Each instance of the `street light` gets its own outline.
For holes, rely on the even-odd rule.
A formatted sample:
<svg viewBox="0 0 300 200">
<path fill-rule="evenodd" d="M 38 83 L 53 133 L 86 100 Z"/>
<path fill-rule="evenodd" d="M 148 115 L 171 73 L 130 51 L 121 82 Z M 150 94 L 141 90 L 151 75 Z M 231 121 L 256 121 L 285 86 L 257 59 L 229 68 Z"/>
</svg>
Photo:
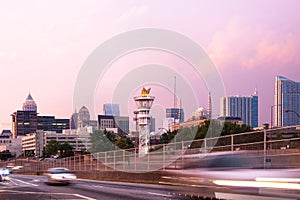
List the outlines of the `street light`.
<svg viewBox="0 0 300 200">
<path fill-rule="evenodd" d="M 136 123 L 135 139 L 135 145 L 137 151 L 138 141 L 138 137 L 139 139 L 138 134 L 138 120 L 137 116 L 139 112 L 137 111 L 132 112 L 136 115 L 135 116 L 134 120 Z"/>
<path fill-rule="evenodd" d="M 296 111 L 287 109 L 286 111 L 285 109 L 285 112 L 289 113 L 287 112 L 291 112 L 295 114 L 296 114 L 297 117 L 300 118 L 300 114 L 297 112 Z"/>
</svg>

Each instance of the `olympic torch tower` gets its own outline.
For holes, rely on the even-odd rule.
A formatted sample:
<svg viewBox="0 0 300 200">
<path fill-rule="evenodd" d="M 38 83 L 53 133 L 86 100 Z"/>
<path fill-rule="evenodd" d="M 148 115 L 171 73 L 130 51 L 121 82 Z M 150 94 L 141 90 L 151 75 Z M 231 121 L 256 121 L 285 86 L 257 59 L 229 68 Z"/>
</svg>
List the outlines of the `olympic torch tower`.
<svg viewBox="0 0 300 200">
<path fill-rule="evenodd" d="M 137 118 L 139 127 L 139 157 L 143 157 L 148 153 L 150 144 L 150 134 L 151 116 L 149 113 L 155 97 L 149 95 L 151 89 L 150 87 L 147 91 L 144 87 L 141 92 L 141 95 L 139 96 L 134 97 L 138 110 Z"/>
</svg>

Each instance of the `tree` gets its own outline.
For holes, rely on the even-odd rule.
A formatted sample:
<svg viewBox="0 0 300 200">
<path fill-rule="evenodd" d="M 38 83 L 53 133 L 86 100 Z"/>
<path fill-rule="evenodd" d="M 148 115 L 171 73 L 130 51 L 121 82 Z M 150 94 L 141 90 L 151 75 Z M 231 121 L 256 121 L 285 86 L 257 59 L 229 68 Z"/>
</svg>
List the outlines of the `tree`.
<svg viewBox="0 0 300 200">
<path fill-rule="evenodd" d="M 131 139 L 127 137 L 122 133 L 115 133 L 111 131 L 102 130 L 98 130 L 91 134 L 91 153 L 102 152 L 116 150 L 116 148 L 126 149 L 133 148 L 134 146 L 134 144 Z"/>
<path fill-rule="evenodd" d="M 215 137 L 241 133 L 246 132 L 253 131 L 253 130 L 250 126 L 246 125 L 245 124 L 241 125 L 234 123 L 228 122 L 224 122 L 223 127 L 221 125 L 220 121 L 216 120 L 206 120 L 199 126 L 185 127 L 175 131 L 171 132 L 164 133 L 161 137 L 161 139 L 160 143 L 163 144 L 170 143 L 175 136 L 176 134 L 176 140 L 177 142 L 182 141 L 189 141 L 194 140 L 203 139 L 207 137 Z M 193 142 L 192 147 L 198 147 L 202 145 L 202 143 L 197 142 Z"/>
<path fill-rule="evenodd" d="M 115 145 L 122 149 L 127 149 L 134 148 L 134 144 L 131 139 L 125 136 L 123 137 L 122 137 L 118 140 L 115 142 Z"/>
<path fill-rule="evenodd" d="M 48 144 L 45 147 L 45 152 L 44 150 L 45 157 L 50 157 L 52 155 L 57 155 L 57 153 L 59 149 L 59 142 L 55 140 L 50 140 Z"/>
<path fill-rule="evenodd" d="M 74 155 L 73 148 L 69 143 L 65 142 L 63 144 L 59 144 L 58 150 L 60 151 L 60 156 L 65 157 L 75 156 Z"/>
<path fill-rule="evenodd" d="M 44 151 L 44 156 L 47 157 L 48 157 L 59 154 L 60 152 L 60 156 L 65 157 L 73 156 L 74 155 L 73 148 L 70 144 L 66 142 L 62 143 L 59 142 L 55 140 L 52 140 L 45 146 Z"/>
<path fill-rule="evenodd" d="M 5 150 L 5 151 L 0 152 L 0 160 L 6 160 L 10 158 L 13 158 L 14 157 L 9 150 Z"/>
<path fill-rule="evenodd" d="M 107 133 L 107 131 L 97 130 L 91 134 L 91 153 L 100 152 L 102 152 L 114 150 L 114 146 L 112 142 L 107 138 L 105 133 Z M 110 137 L 113 141 L 115 140 L 111 133 L 109 131 L 109 135 Z"/>
</svg>

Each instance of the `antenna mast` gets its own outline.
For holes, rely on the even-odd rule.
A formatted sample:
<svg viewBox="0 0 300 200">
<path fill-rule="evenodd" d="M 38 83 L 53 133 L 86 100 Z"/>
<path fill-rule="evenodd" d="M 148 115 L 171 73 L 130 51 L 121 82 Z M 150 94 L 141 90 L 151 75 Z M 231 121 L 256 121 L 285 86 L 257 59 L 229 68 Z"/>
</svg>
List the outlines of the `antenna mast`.
<svg viewBox="0 0 300 200">
<path fill-rule="evenodd" d="M 176 76 L 174 76 L 174 108 L 178 107 L 177 106 L 176 97 Z"/>
</svg>

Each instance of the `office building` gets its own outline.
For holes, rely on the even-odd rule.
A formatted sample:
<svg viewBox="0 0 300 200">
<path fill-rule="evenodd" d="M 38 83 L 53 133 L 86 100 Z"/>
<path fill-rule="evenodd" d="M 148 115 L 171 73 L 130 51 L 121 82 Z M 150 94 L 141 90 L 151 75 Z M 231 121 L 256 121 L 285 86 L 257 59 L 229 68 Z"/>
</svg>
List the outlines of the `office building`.
<svg viewBox="0 0 300 200">
<path fill-rule="evenodd" d="M 84 106 L 82 106 L 79 111 L 78 113 L 77 128 L 82 128 L 87 126 L 91 126 L 95 128 L 96 128 L 98 123 L 97 120 L 91 120 L 90 118 L 90 114 L 88 108 Z"/>
<path fill-rule="evenodd" d="M 78 114 L 76 110 L 75 111 L 72 115 L 70 119 L 70 128 L 73 129 L 77 129 L 78 127 Z"/>
<path fill-rule="evenodd" d="M 22 111 L 18 110 L 11 115 L 12 117 L 12 128 L 13 138 L 17 138 L 17 136 L 25 136 L 25 135 L 36 131 L 37 129 L 37 112 L 35 111 Z"/>
<path fill-rule="evenodd" d="M 55 132 L 51 131 L 37 131 L 34 133 L 28 134 L 28 135 L 22 138 L 22 149 L 25 154 L 25 155 L 31 153 L 39 157 L 43 156 L 43 150 L 46 145 L 52 140 L 56 140 L 57 142 L 62 143 L 66 142 L 70 144 L 73 148 L 73 151 L 83 151 L 91 148 L 90 135 L 91 134 L 59 134 Z"/>
<path fill-rule="evenodd" d="M 175 108 L 167 108 L 166 111 L 166 118 L 174 118 L 175 122 L 178 123 L 182 123 L 184 120 L 184 111 L 183 109 Z"/>
<path fill-rule="evenodd" d="M 119 105 L 117 104 L 104 104 L 103 107 L 103 111 L 104 115 L 111 116 L 120 116 Z"/>
<path fill-rule="evenodd" d="M 38 121 L 37 130 L 50 131 L 54 131 L 57 133 L 62 133 L 63 130 L 71 128 L 69 123 L 70 123 L 69 119 L 57 119 L 53 116 L 38 116 Z"/>
<path fill-rule="evenodd" d="M 300 109 L 300 83 L 291 80 L 282 76 L 277 76 L 275 82 L 275 93 L 274 104 L 271 108 L 272 111 L 274 111 L 274 126 L 278 127 L 285 126 L 299 125 L 300 123 L 300 115 L 299 117 Z M 271 119 L 271 125 L 273 125 L 273 121 Z"/>
<path fill-rule="evenodd" d="M 0 152 L 7 151 L 8 151 L 13 155 L 17 157 L 21 155 L 22 154 L 22 150 L 21 139 L 23 137 L 12 138 L 12 132 L 9 130 L 3 130 L 1 134 L 0 135 Z"/>
<path fill-rule="evenodd" d="M 258 95 L 256 90 L 253 95 L 249 96 L 236 96 L 222 97 L 220 103 L 220 116 L 223 117 L 238 117 L 242 119 L 243 123 L 244 124 L 249 125 L 253 127 L 258 127 Z"/>
<path fill-rule="evenodd" d="M 98 129 L 103 130 L 109 130 L 115 128 L 117 128 L 119 133 L 129 134 L 129 117 L 121 116 L 112 116 L 102 115 L 98 115 Z"/>
<path fill-rule="evenodd" d="M 22 107 L 23 110 L 18 110 L 11 115 L 12 117 L 12 128 L 13 138 L 17 138 L 17 136 L 24 136 L 29 133 L 35 132 L 37 129 L 37 106 L 30 93 L 29 93 Z"/>
</svg>

